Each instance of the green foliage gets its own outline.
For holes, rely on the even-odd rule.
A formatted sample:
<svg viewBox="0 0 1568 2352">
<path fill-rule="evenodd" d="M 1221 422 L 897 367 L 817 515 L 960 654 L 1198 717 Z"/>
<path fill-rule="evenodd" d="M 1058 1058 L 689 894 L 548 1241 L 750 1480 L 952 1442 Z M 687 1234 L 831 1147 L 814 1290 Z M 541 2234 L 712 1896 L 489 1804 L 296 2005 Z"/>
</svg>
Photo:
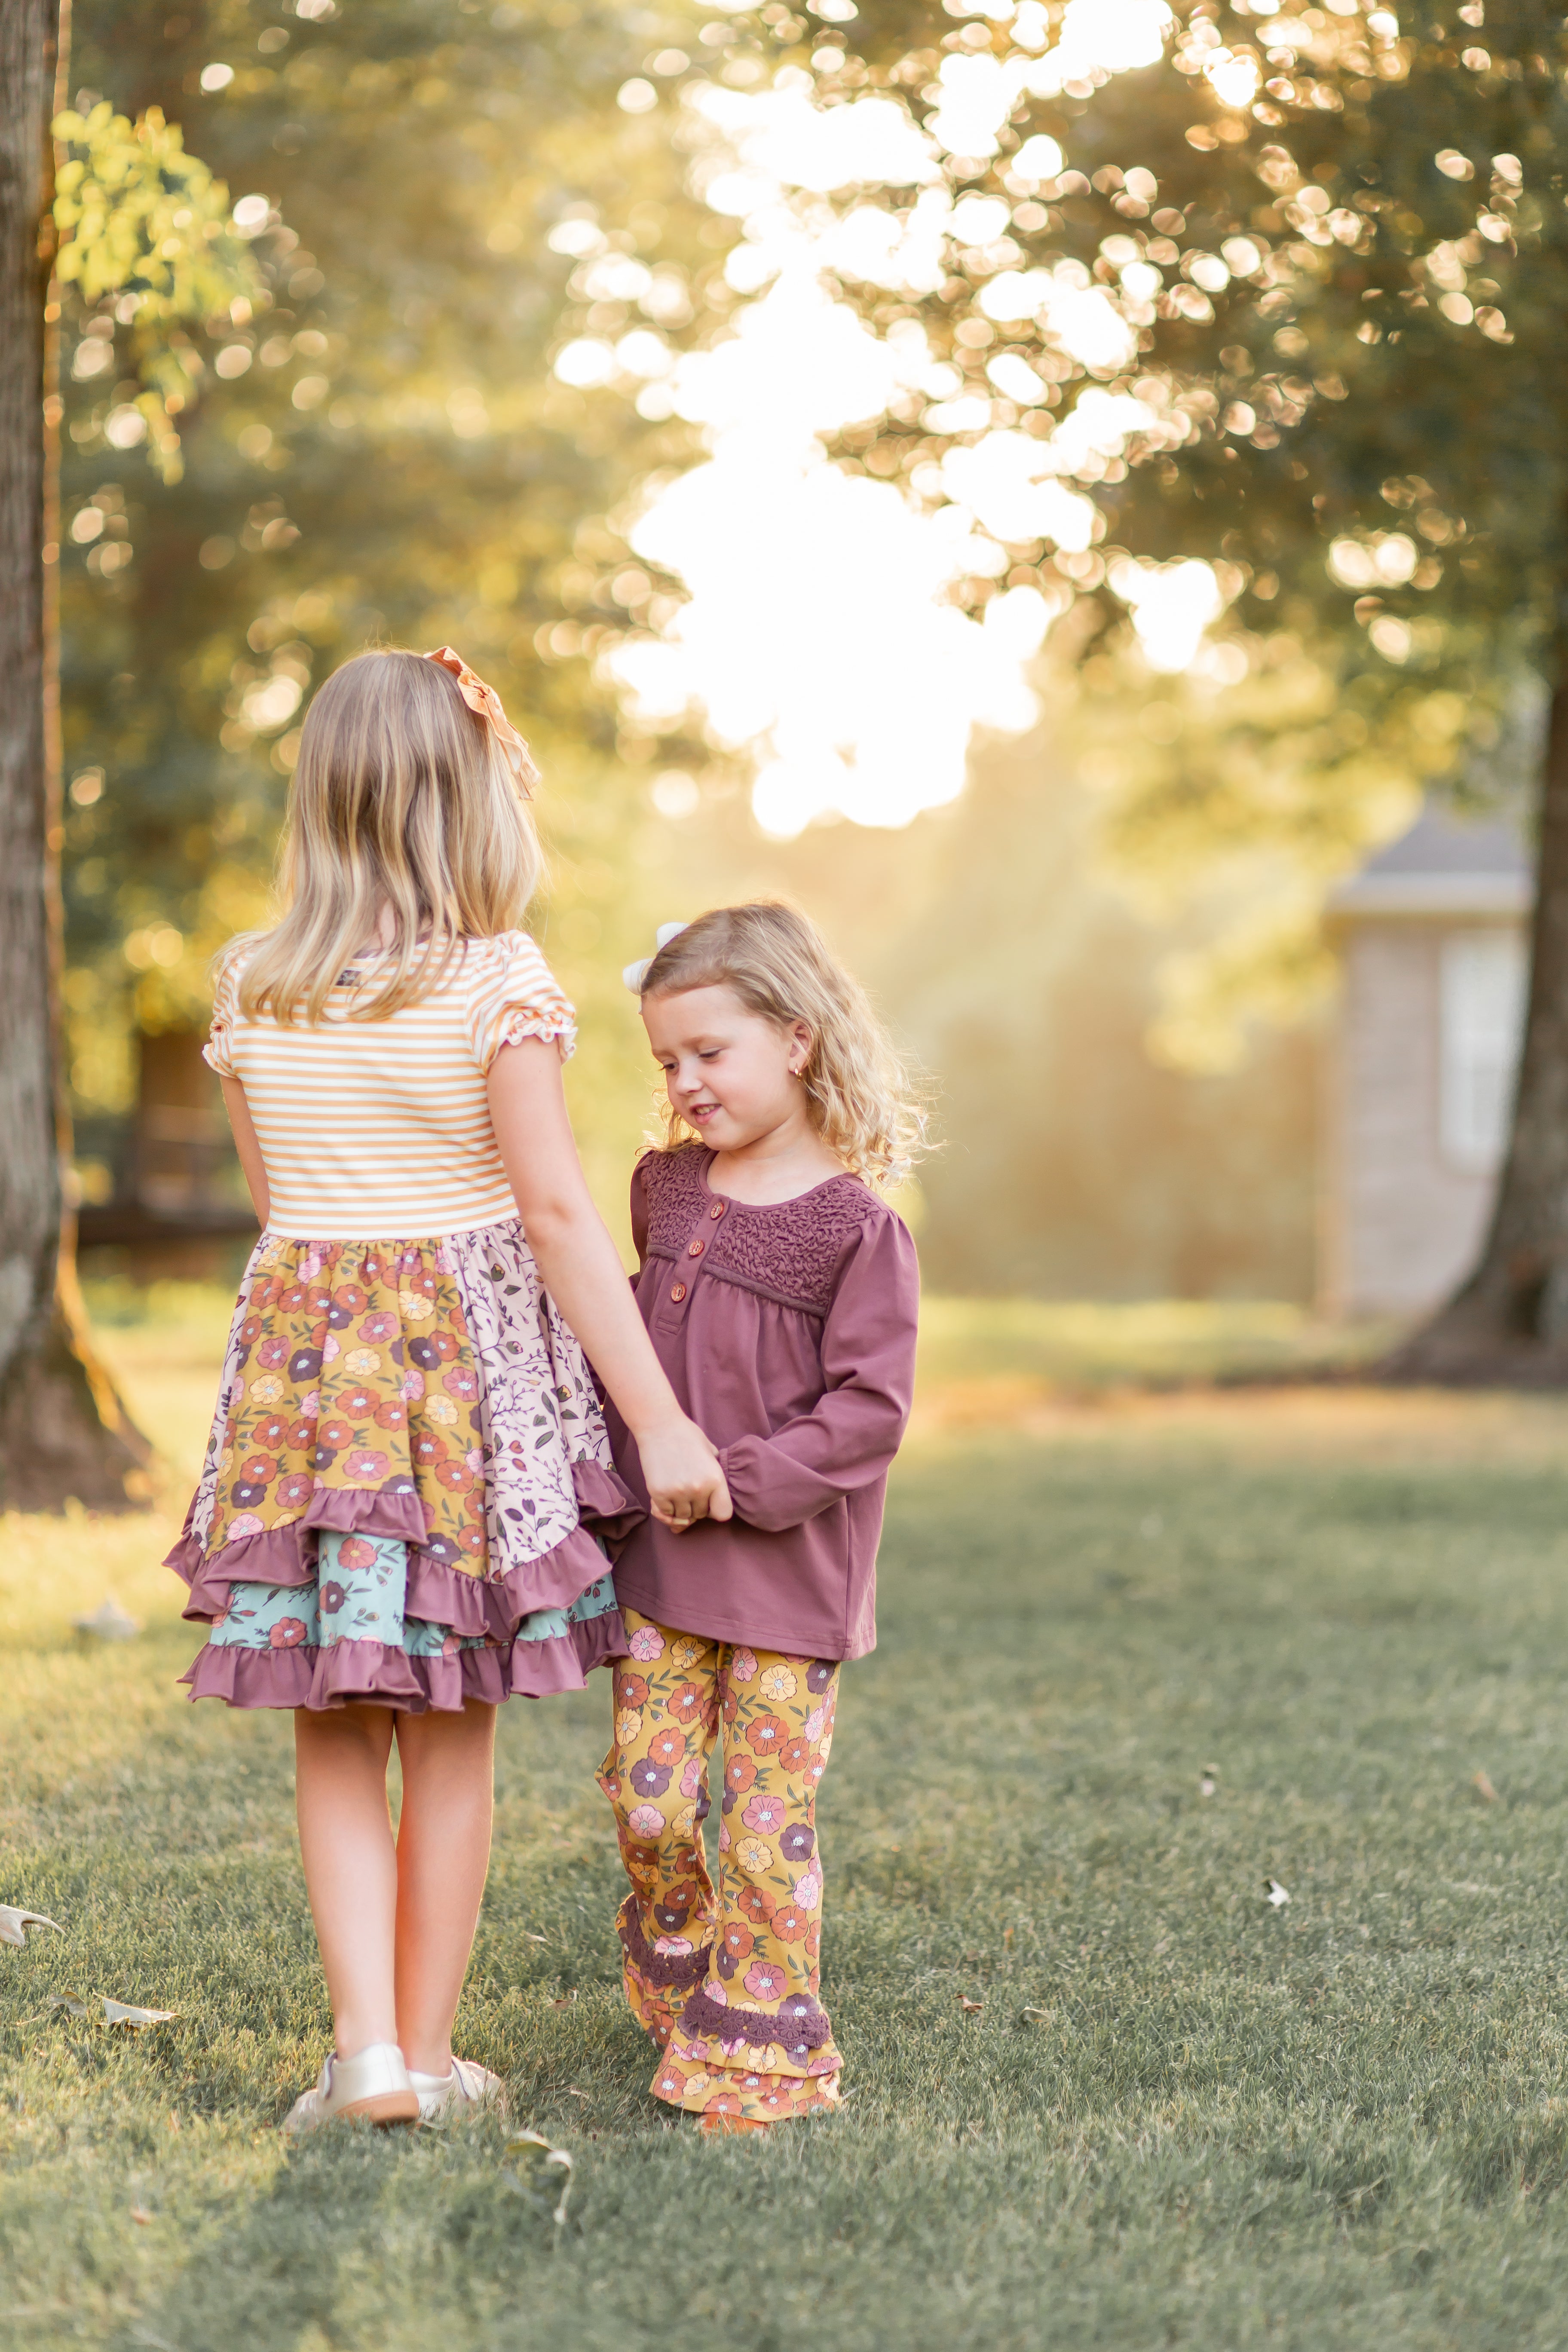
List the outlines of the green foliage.
<svg viewBox="0 0 1568 2352">
<path fill-rule="evenodd" d="M 1491 9 L 1485 41 L 1459 56 L 1441 21 L 1396 37 L 1378 11 L 1284 28 L 1194 7 L 1180 29 L 1172 69 L 1106 91 L 1086 116 L 1091 153 L 1133 152 L 1160 183 L 1151 209 L 1182 215 L 1166 297 L 1156 302 L 1148 348 L 1193 420 L 1183 453 L 1163 465 L 1152 450 L 1108 496 L 1108 525 L 1160 555 L 1206 536 L 1248 566 L 1242 616 L 1267 623 L 1269 581 L 1364 650 L 1357 661 L 1397 709 L 1401 668 L 1444 677 L 1497 705 L 1496 684 L 1525 656 L 1554 674 L 1557 605 L 1564 562 L 1561 327 L 1568 275 L 1563 192 L 1564 34 L 1559 16 L 1504 0 Z M 1073 247 L 1100 268 L 1107 229 L 1145 250 L 1153 242 L 1131 211 L 1122 185 L 1083 197 Z M 1268 75 L 1268 93 L 1247 110 L 1224 107 L 1201 73 L 1216 43 Z"/>
<path fill-rule="evenodd" d="M 61 238 L 54 272 L 113 333 L 110 320 L 132 328 L 133 366 L 146 389 L 106 420 L 106 436 L 118 447 L 134 446 L 142 437 L 165 482 L 177 482 L 182 469 L 176 418 L 195 395 L 205 364 L 181 329 L 185 320 L 250 316 L 259 282 L 245 241 L 228 221 L 228 192 L 201 160 L 184 153 L 182 132 L 153 107 L 134 125 L 102 100 L 85 114 L 67 110 L 52 126 L 67 154 L 57 173 L 54 219 Z M 94 344 L 101 335 L 78 347 L 94 358 Z"/>
<path fill-rule="evenodd" d="M 274 2126 L 324 2051 L 328 2023 L 295 1849 L 288 1722 L 188 1705 L 174 1681 L 192 1650 L 147 1523 L 10 1521 L 1 1570 L 8 1666 L 7 1897 L 48 1913 L 67 1931 L 0 1957 L 0 2224 L 10 2309 L 36 2343 L 371 2352 L 521 2352 L 543 2341 L 613 2352 L 677 2318 L 686 2345 L 1011 2352 L 1276 2344 L 1288 2352 L 1543 2352 L 1559 2343 L 1568 2269 L 1560 1866 L 1568 1790 L 1553 1730 L 1567 1647 L 1562 1404 L 1549 1399 L 1394 1399 L 1313 1392 L 1079 1414 L 1037 1445 L 1005 1438 L 910 1454 L 896 1481 L 879 1650 L 851 1671 L 820 1813 L 830 1889 L 824 1985 L 850 2066 L 846 2106 L 826 2123 L 714 2144 L 647 2099 L 654 2055 L 625 2015 L 611 1923 L 622 1875 L 592 1769 L 604 1747 L 607 1693 L 501 1712 L 496 1861 L 460 2021 L 461 2047 L 507 2074 L 516 2126 L 538 2125 L 577 2162 L 564 2231 L 506 2184 L 505 2124 L 411 2136 L 345 2132 L 289 2151 Z M 134 2039 L 46 2007 L 51 1994 L 103 1992 L 182 2014 Z M 108 1586 L 150 1629 L 139 1642 L 89 1649 L 68 1626 Z M 1291 1893 L 1278 1913 L 1261 1899 L 1268 1874 Z"/>
<path fill-rule="evenodd" d="M 1563 554 L 1562 317 L 1568 290 L 1563 20 L 1531 0 L 1492 0 L 1482 37 L 1443 21 L 1406 27 L 1377 7 L 1292 16 L 1184 0 L 1165 64 L 1113 77 L 1097 73 L 1043 98 L 1026 86 L 1034 59 L 1005 24 L 922 22 L 932 49 L 890 56 L 874 74 L 930 124 L 942 92 L 927 76 L 942 54 L 1021 65 L 1026 77 L 994 160 L 950 159 L 953 181 L 1007 206 L 1005 234 L 958 255 L 941 289 L 914 306 L 938 344 L 988 397 L 987 370 L 1004 352 L 1050 362 L 1027 415 L 998 398 L 991 422 L 1048 434 L 1094 384 L 1139 394 L 1158 413 L 1118 457 L 1091 448 L 1073 473 L 1106 517 L 1099 560 L 1055 562 L 1065 583 L 1098 587 L 1121 541 L 1141 557 L 1227 556 L 1241 564 L 1238 615 L 1256 628 L 1276 624 L 1282 593 L 1320 622 L 1359 624 L 1403 615 L 1403 629 L 1372 640 L 1384 668 L 1495 662 L 1500 632 L 1534 649 L 1552 630 Z M 1037 310 L 1012 319 L 996 282 L 1068 262 L 1132 329 L 1132 358 L 1088 364 Z M 928 461 L 952 442 L 927 419 L 890 417 L 887 456 Z M 1374 559 L 1376 536 L 1408 539 L 1359 581 L 1329 569 L 1331 542 L 1350 532 Z M 1017 151 L 1038 132 L 1057 138 L 1071 167 L 1051 180 L 1016 173 Z M 848 99 L 867 70 L 849 59 L 836 94 Z M 879 319 L 900 308 L 868 290 L 861 299 Z"/>
<path fill-rule="evenodd" d="M 196 408 L 181 417 L 184 478 L 161 486 L 109 430 L 126 393 L 79 358 L 115 298 L 106 291 L 68 352 L 61 582 L 68 791 L 66 881 L 76 1105 L 84 1153 L 110 1160 L 124 1147 L 125 1028 L 203 1023 L 208 957 L 233 930 L 268 919 L 270 861 L 304 698 L 339 662 L 369 642 L 455 643 L 501 693 L 545 771 L 538 808 L 553 860 L 543 940 L 605 1050 L 578 1110 L 607 1192 L 618 1192 L 646 1095 L 616 974 L 664 909 L 645 900 L 661 840 L 640 766 L 654 746 L 617 740 L 614 710 L 591 666 L 625 612 L 611 592 L 618 513 L 646 470 L 688 453 L 688 428 L 601 415 L 549 372 L 574 253 L 548 242 L 567 220 L 593 244 L 595 219 L 631 218 L 616 252 L 660 251 L 663 297 L 687 279 L 701 224 L 660 121 L 619 110 L 615 91 L 661 38 L 695 40 L 679 2 L 632 29 L 607 0 L 548 0 L 480 15 L 453 0 L 408 0 L 302 18 L 252 0 L 208 0 L 172 16 L 162 0 L 87 0 L 76 9 L 74 69 L 88 120 L 102 89 L 126 117 L 163 110 L 255 221 L 249 307 L 226 305 Z M 645 318 L 635 299 L 605 307 L 600 325 Z M 221 89 L 200 85 L 214 62 L 230 68 Z"/>
</svg>

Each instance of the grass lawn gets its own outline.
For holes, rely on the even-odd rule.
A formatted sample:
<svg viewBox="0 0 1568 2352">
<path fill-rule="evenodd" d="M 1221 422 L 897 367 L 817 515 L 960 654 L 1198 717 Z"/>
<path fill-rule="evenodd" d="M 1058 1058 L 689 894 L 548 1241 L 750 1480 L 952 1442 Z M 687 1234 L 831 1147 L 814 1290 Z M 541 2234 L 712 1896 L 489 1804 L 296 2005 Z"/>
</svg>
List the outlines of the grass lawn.
<svg viewBox="0 0 1568 2352">
<path fill-rule="evenodd" d="M 492 2121 L 418 2136 L 340 2132 L 289 2152 L 275 2126 L 321 2059 L 328 2025 L 294 1854 L 288 1723 L 188 1706 L 174 1682 L 196 1644 L 156 1563 L 174 1520 L 8 1519 L 0 1558 L 6 1672 L 0 1806 L 0 1895 L 62 1923 L 0 1958 L 0 2342 L 198 2352 L 618 2351 L 654 2340 L 761 2352 L 1274 2346 L 1331 2352 L 1556 2347 L 1568 2341 L 1568 1408 L 1547 1399 L 1386 1397 L 1354 1388 L 1058 1400 L 1036 1383 L 1012 1413 L 976 1407 L 978 1346 L 952 1327 L 952 1393 L 936 1370 L 898 1483 L 883 1558 L 881 1648 L 847 1675 L 821 1810 L 828 1886 L 825 1987 L 851 2070 L 838 2116 L 731 2142 L 708 2141 L 646 2098 L 653 2059 L 622 2008 L 611 1927 L 618 1871 L 591 1769 L 605 1744 L 608 1690 L 502 1713 L 497 1857 L 460 2028 L 462 2047 L 508 2076 L 515 2112 L 574 2154 L 574 2195 L 559 2229 Z M 221 1328 L 195 1301 L 106 1334 L 147 1422 L 188 1462 Z M 47 2005 L 58 1992 L 174 2009 L 177 2021 L 135 2037 Z M 89 1647 L 69 1623 L 110 1591 L 146 1623 L 136 1642 Z"/>
</svg>

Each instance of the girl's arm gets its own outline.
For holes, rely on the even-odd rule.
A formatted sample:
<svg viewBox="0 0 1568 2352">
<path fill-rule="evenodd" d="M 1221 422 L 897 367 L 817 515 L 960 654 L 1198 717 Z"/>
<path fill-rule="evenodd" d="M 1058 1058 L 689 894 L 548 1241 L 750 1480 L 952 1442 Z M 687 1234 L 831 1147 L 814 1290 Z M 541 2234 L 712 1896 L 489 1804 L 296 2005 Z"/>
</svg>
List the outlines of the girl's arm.
<svg viewBox="0 0 1568 2352">
<path fill-rule="evenodd" d="M 920 1276 L 914 1245 L 900 1219 L 888 1215 L 865 1231 L 842 1275 L 824 1325 L 820 1357 L 827 1388 L 814 1408 L 780 1425 L 770 1436 L 746 1435 L 721 1449 L 721 1457 L 736 1517 L 768 1533 L 795 1528 L 886 1473 L 900 1447 L 912 1402 Z"/>
<path fill-rule="evenodd" d="M 547 1287 L 581 1343 L 636 1442 L 656 1517 L 673 1527 L 704 1516 L 725 1520 L 732 1515 L 730 1497 L 714 1446 L 682 1412 L 648 1339 L 615 1244 L 591 1199 L 577 1154 L 565 1103 L 555 1043 L 531 1039 L 500 1048 L 489 1067 L 487 1083 L 494 1132 L 528 1239 Z"/>
<path fill-rule="evenodd" d="M 269 1214 L 269 1193 L 264 1161 L 242 1084 L 237 1078 L 225 1076 L 220 1080 L 226 1111 L 239 1161 L 259 1223 L 265 1227 Z"/>
</svg>

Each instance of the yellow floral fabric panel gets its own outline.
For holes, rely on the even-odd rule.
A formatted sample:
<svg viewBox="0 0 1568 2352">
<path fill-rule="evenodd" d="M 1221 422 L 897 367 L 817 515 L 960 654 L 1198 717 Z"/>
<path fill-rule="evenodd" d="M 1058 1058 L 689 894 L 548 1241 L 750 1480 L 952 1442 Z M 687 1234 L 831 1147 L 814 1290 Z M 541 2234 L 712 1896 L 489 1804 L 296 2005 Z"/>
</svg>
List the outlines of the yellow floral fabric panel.
<svg viewBox="0 0 1568 2352">
<path fill-rule="evenodd" d="M 487 1559 L 482 1405 L 479 1370 L 458 1286 L 437 1243 L 310 1243 L 268 1237 L 252 1265 L 247 1313 L 239 1326 L 231 1402 L 220 1452 L 207 1550 L 287 1529 L 300 1522 L 400 1537 L 446 1565 L 482 1575 Z"/>
</svg>

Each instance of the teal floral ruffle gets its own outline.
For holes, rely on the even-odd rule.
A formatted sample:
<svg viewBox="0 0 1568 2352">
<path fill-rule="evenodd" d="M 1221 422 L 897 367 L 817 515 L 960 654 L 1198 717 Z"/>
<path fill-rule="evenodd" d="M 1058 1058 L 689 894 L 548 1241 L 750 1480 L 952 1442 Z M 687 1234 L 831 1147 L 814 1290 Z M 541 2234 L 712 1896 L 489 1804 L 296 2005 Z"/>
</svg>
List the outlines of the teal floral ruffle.
<svg viewBox="0 0 1568 2352">
<path fill-rule="evenodd" d="M 212 1626 L 209 1638 L 212 1646 L 269 1652 L 366 1641 L 418 1657 L 448 1657 L 486 1647 L 483 1636 L 460 1636 L 447 1626 L 405 1616 L 408 1547 L 397 1538 L 321 1531 L 315 1581 L 292 1587 L 236 1581 L 231 1587 L 227 1612 Z M 572 1623 L 584 1623 L 616 1608 L 613 1581 L 607 1569 L 605 1576 L 577 1597 L 569 1607 L 538 1610 L 520 1621 L 516 1639 L 539 1642 L 564 1635 Z"/>
</svg>

